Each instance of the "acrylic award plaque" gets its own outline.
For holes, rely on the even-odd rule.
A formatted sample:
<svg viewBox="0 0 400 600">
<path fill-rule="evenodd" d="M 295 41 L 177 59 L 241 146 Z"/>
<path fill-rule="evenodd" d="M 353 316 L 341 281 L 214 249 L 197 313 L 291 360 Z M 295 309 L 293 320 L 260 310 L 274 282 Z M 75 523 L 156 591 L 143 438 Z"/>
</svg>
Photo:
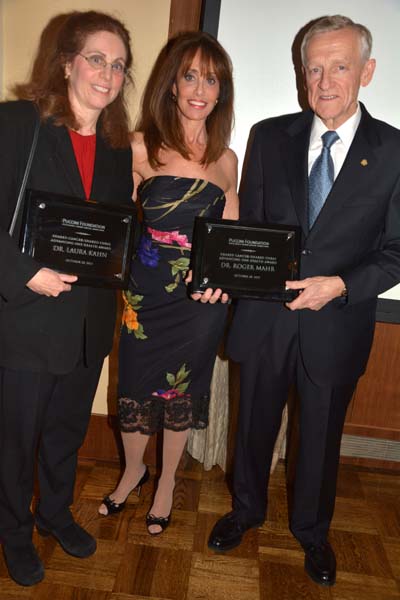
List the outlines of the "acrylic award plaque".
<svg viewBox="0 0 400 600">
<path fill-rule="evenodd" d="M 298 290 L 285 290 L 285 281 L 298 279 L 300 248 L 300 227 L 270 224 L 251 224 L 240 221 L 196 217 L 194 226 L 191 259 L 192 276 L 191 293 L 198 292 L 202 293 L 208 288 L 219 288 L 234 298 L 248 298 L 287 302 L 293 300 L 298 294 Z"/>
<path fill-rule="evenodd" d="M 43 265 L 60 272 L 78 275 L 78 280 L 75 285 L 79 284 L 110 288 L 127 287 L 133 241 L 135 212 L 133 207 L 98 203 L 52 193 L 27 189 L 25 198 L 20 247 L 23 253 L 26 253 Z"/>
</svg>

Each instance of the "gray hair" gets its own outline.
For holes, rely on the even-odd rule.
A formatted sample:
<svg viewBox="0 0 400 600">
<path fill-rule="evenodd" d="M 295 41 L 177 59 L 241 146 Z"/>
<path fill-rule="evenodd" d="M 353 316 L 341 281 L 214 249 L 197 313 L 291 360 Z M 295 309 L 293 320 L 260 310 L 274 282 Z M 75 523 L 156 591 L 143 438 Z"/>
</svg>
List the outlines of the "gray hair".
<svg viewBox="0 0 400 600">
<path fill-rule="evenodd" d="M 301 48 L 301 57 L 303 66 L 306 66 L 306 53 L 308 44 L 311 38 L 318 34 L 340 30 L 346 28 L 350 28 L 356 31 L 359 35 L 361 56 L 362 61 L 365 62 L 370 58 L 372 47 L 372 35 L 368 28 L 360 24 L 353 22 L 350 18 L 340 15 L 335 15 L 331 16 L 326 16 L 319 19 L 314 23 L 306 33 L 302 41 Z"/>
</svg>

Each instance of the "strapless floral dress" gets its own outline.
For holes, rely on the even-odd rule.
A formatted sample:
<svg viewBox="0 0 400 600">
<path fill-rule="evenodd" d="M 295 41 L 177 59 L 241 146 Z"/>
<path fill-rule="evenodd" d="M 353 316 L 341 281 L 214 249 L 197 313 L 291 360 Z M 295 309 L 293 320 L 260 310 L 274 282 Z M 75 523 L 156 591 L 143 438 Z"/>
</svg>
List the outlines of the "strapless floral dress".
<svg viewBox="0 0 400 600">
<path fill-rule="evenodd" d="M 201 429 L 207 426 L 210 383 L 217 350 L 225 327 L 227 306 L 219 303 L 213 305 L 196 302 L 189 298 L 184 280 L 189 266 L 192 231 L 195 215 L 222 218 L 225 201 L 224 192 L 213 183 L 200 179 L 162 175 L 144 181 L 138 188 L 138 196 L 143 212 L 143 231 L 136 255 L 133 260 L 129 288 L 123 293 L 124 307 L 119 352 L 119 369 L 118 412 L 121 431 L 129 432 L 139 431 L 149 435 L 164 428 L 177 431 L 193 428 Z"/>
</svg>

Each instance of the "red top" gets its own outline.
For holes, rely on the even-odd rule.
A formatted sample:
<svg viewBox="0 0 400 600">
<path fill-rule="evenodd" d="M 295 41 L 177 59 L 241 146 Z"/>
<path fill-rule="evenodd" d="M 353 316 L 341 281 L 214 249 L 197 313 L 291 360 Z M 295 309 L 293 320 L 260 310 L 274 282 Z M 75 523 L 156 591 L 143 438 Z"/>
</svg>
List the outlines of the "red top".
<svg viewBox="0 0 400 600">
<path fill-rule="evenodd" d="M 75 156 L 81 177 L 82 183 L 84 188 L 86 199 L 89 199 L 91 190 L 94 170 L 95 153 L 96 145 L 96 134 L 85 136 L 69 129 L 69 132 L 73 147 Z"/>
</svg>

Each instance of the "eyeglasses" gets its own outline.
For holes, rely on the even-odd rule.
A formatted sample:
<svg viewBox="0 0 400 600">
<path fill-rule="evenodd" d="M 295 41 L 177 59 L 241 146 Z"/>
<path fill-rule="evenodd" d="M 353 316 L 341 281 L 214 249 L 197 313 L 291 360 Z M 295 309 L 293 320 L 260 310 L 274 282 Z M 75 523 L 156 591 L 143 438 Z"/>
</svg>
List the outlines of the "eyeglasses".
<svg viewBox="0 0 400 600">
<path fill-rule="evenodd" d="M 109 65 L 111 66 L 111 70 L 114 74 L 123 76 L 127 74 L 128 70 L 124 63 L 118 60 L 113 62 L 108 62 L 104 59 L 102 55 L 98 54 L 93 54 L 88 56 L 78 53 L 81 57 L 85 59 L 90 66 L 91 67 L 96 70 L 100 70 L 104 69 Z"/>
</svg>

